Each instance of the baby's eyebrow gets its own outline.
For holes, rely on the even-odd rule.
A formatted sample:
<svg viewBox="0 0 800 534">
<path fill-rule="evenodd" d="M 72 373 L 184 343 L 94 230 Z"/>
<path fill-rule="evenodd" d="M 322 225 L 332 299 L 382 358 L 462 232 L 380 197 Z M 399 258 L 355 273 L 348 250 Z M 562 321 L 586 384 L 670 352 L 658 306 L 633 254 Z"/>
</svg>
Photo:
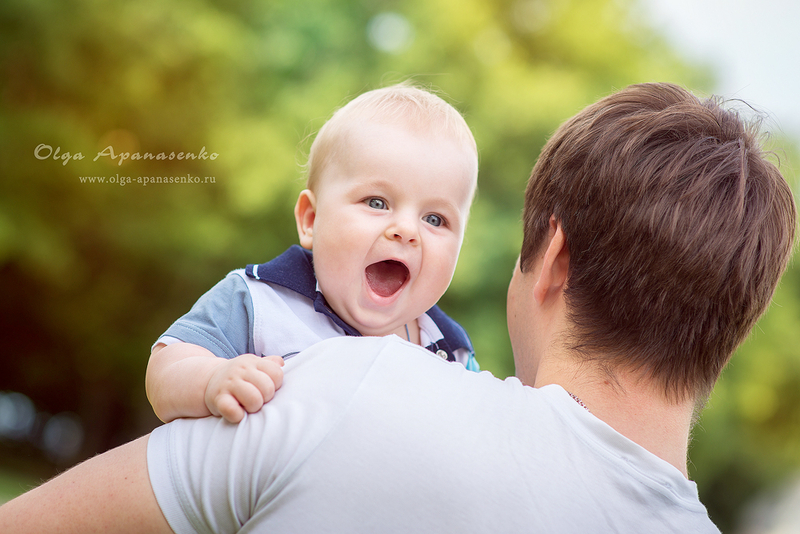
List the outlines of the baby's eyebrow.
<svg viewBox="0 0 800 534">
<path fill-rule="evenodd" d="M 436 206 L 441 206 L 445 209 L 454 212 L 458 213 L 459 209 L 457 205 L 447 198 L 436 198 L 430 200 L 431 205 Z M 439 209 L 438 207 L 433 209 Z"/>
<path fill-rule="evenodd" d="M 365 181 L 358 185 L 359 188 L 370 189 L 376 188 L 377 189 L 394 189 L 402 185 L 383 179 L 374 179 Z"/>
</svg>

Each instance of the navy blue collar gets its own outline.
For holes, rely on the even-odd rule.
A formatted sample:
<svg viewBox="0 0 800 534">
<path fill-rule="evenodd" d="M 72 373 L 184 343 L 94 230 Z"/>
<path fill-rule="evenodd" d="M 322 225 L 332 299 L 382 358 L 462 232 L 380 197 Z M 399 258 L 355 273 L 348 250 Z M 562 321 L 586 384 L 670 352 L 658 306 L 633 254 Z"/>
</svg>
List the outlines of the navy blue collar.
<svg viewBox="0 0 800 534">
<path fill-rule="evenodd" d="M 310 299 L 314 304 L 314 310 L 327 316 L 349 336 L 362 336 L 359 332 L 340 318 L 330 307 L 324 297 L 317 289 L 317 281 L 314 274 L 312 253 L 297 245 L 293 245 L 282 254 L 267 263 L 248 265 L 245 270 L 246 274 L 253 279 L 282 286 Z M 443 312 L 438 306 L 434 305 L 427 313 L 442 332 L 442 339 L 426 347 L 433 352 L 444 350 L 448 356 L 448 360 L 454 361 L 453 352 L 461 347 L 473 353 L 471 341 L 463 328 Z"/>
<path fill-rule="evenodd" d="M 314 274 L 312 253 L 297 245 L 293 245 L 282 254 L 265 264 L 248 265 L 245 270 L 246 274 L 254 279 L 282 286 L 310 299 L 314 304 L 314 310 L 327 316 L 349 336 L 362 336 L 357 330 L 342 320 L 330 307 L 322 294 L 316 290 L 317 282 Z"/>
</svg>

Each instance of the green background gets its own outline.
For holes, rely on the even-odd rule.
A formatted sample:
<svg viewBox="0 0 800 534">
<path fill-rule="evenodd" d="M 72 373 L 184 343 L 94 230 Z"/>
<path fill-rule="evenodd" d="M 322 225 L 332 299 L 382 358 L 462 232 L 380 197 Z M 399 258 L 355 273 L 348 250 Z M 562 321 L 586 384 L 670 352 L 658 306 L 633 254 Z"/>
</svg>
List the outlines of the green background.
<svg viewBox="0 0 800 534">
<path fill-rule="evenodd" d="M 144 394 L 144 371 L 152 342 L 205 291 L 232 269 L 269 259 L 297 241 L 291 209 L 303 184 L 301 167 L 312 136 L 336 108 L 363 91 L 407 79 L 436 88 L 465 115 L 480 149 L 479 189 L 455 278 L 440 305 L 469 330 L 482 366 L 501 378 L 514 374 L 505 324 L 505 293 L 521 239 L 520 214 L 525 181 L 544 141 L 562 121 L 598 98 L 633 82 L 672 81 L 706 96 L 715 79 L 708 66 L 687 64 L 639 16 L 633 0 L 409 0 L 405 1 L 301 0 L 193 0 L 124 2 L 119 0 L 4 0 L 0 8 L 0 392 L 21 392 L 33 401 L 38 416 L 25 437 L 0 437 L 0 500 L 87 457 L 140 435 L 158 425 Z M 725 532 L 737 523 L 745 503 L 758 493 L 785 483 L 800 465 L 800 365 L 798 321 L 800 289 L 797 270 L 790 268 L 768 313 L 728 367 L 694 433 L 690 471 L 713 518 Z M 80 421 L 85 436 L 75 454 L 48 453 L 41 445 L 48 416 L 66 413 Z M 118 152 L 217 152 L 216 160 L 125 161 L 94 157 L 109 144 Z M 149 185 L 81 183 L 83 176 L 180 176 L 189 174 L 214 183 Z M 793 185 L 798 157 L 790 141 L 775 136 L 768 141 Z M 52 147 L 51 157 L 39 160 L 34 152 L 41 143 Z"/>
</svg>

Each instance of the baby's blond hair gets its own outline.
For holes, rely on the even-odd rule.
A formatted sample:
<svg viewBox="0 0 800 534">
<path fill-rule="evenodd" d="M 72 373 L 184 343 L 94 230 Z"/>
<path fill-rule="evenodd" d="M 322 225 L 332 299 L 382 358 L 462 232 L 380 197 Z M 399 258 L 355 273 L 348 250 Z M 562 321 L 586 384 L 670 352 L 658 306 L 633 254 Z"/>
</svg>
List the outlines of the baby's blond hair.
<svg viewBox="0 0 800 534">
<path fill-rule="evenodd" d="M 324 170 L 333 158 L 346 156 L 341 155 L 342 141 L 349 129 L 360 123 L 371 121 L 380 123 L 401 124 L 428 132 L 450 136 L 474 155 L 474 173 L 477 174 L 477 146 L 471 131 L 462 116 L 455 108 L 433 93 L 410 83 L 406 82 L 363 93 L 336 111 L 319 131 L 310 149 L 307 167 L 307 187 L 313 190 Z"/>
</svg>

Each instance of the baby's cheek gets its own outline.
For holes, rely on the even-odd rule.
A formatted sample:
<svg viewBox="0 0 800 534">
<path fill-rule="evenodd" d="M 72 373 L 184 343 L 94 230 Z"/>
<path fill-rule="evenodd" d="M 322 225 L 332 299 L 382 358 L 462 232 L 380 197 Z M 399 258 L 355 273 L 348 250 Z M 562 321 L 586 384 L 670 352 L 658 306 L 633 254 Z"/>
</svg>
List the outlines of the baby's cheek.
<svg viewBox="0 0 800 534">
<path fill-rule="evenodd" d="M 432 278 L 434 279 L 437 287 L 443 286 L 442 290 L 446 289 L 450 282 L 454 274 L 458 250 L 457 248 L 448 250 L 443 248 L 434 263 L 435 266 Z"/>
</svg>

